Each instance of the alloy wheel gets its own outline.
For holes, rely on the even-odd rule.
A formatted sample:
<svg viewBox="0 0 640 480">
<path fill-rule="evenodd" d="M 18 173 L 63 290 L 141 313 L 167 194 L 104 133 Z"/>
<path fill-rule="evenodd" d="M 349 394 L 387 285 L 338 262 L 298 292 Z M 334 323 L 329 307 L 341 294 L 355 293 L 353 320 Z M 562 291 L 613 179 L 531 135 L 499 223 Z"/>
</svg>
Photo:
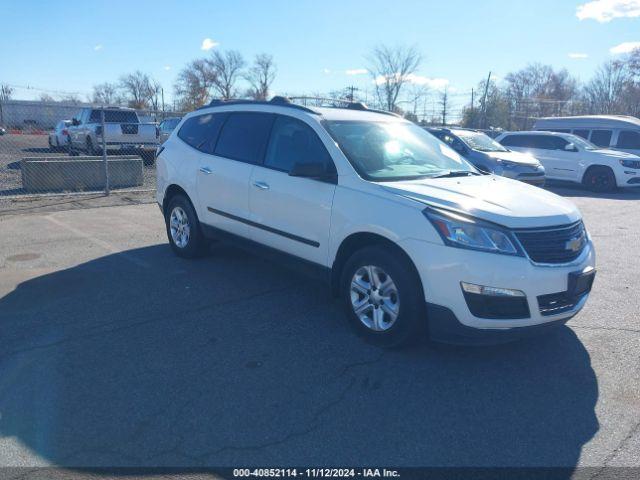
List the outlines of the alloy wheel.
<svg viewBox="0 0 640 480">
<path fill-rule="evenodd" d="M 381 267 L 370 265 L 359 267 L 351 279 L 350 290 L 351 305 L 355 314 L 364 325 L 371 330 L 379 332 L 388 330 L 392 327 L 398 318 L 400 307 L 400 300 L 397 287 L 392 278 Z"/>
</svg>

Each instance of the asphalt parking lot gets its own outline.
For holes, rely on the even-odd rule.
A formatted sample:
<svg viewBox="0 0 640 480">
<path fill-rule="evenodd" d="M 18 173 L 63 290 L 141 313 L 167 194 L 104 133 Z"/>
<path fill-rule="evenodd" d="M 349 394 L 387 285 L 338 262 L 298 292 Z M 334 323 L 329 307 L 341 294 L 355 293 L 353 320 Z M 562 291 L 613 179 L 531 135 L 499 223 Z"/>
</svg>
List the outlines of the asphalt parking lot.
<svg viewBox="0 0 640 480">
<path fill-rule="evenodd" d="M 351 333 L 339 306 L 322 282 L 276 262 L 219 243 L 206 258 L 191 262 L 173 256 L 166 242 L 161 215 L 154 204 L 0 215 L 0 465 L 5 466 L 195 466 L 375 465 L 402 466 L 589 466 L 596 476 L 602 467 L 640 467 L 640 301 L 638 276 L 640 235 L 640 192 L 597 196 L 569 188 L 556 190 L 577 202 L 597 247 L 599 272 L 587 308 L 555 334 L 496 347 L 457 347 L 426 344 L 391 352 L 367 344 Z"/>
</svg>

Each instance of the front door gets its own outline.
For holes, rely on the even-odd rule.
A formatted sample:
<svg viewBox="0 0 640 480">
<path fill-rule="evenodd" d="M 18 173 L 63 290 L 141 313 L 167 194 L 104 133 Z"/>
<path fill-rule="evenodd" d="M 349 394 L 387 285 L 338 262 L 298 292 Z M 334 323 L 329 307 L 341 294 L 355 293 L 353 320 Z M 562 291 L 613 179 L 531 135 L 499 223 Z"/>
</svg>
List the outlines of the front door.
<svg viewBox="0 0 640 480">
<path fill-rule="evenodd" d="M 335 167 L 328 152 L 319 137 L 310 126 L 300 120 L 290 117 L 278 115 L 273 127 L 271 136 L 263 165 L 254 167 L 249 184 L 249 205 L 251 212 L 250 238 L 268 246 L 278 249 L 316 263 L 325 265 L 328 252 L 332 204 L 336 186 L 335 182 L 290 176 L 289 172 L 295 163 L 324 163 L 327 173 L 335 173 Z"/>
</svg>

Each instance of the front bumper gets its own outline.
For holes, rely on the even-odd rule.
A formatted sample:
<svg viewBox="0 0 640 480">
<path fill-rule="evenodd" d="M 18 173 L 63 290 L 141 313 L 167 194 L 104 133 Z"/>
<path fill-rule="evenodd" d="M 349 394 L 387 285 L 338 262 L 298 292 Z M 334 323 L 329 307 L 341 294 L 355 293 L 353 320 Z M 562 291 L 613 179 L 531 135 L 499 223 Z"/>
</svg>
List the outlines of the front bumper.
<svg viewBox="0 0 640 480">
<path fill-rule="evenodd" d="M 414 239 L 408 239 L 399 243 L 413 261 L 421 278 L 426 304 L 445 307 L 452 313 L 444 316 L 455 323 L 449 327 L 467 332 L 476 331 L 478 336 L 504 338 L 512 335 L 521 336 L 523 328 L 565 322 L 580 311 L 588 299 L 588 293 L 569 308 L 550 313 L 538 298 L 566 292 L 569 288 L 569 273 L 584 272 L 595 268 L 595 253 L 590 240 L 578 259 L 567 265 L 542 266 L 536 265 L 527 258 L 487 253 L 461 249 Z M 526 296 L 529 314 L 526 318 L 480 318 L 472 315 L 459 282 L 523 291 Z M 435 339 L 439 334 L 432 332 Z"/>
</svg>

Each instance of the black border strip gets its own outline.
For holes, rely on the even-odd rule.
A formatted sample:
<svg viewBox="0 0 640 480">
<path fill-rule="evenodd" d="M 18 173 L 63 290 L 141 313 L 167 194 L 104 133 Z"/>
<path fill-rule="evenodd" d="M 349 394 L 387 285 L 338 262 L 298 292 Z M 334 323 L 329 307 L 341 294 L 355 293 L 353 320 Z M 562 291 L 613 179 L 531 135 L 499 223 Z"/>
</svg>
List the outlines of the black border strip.
<svg viewBox="0 0 640 480">
<path fill-rule="evenodd" d="M 211 207 L 207 207 L 207 210 L 215 214 L 223 216 L 230 219 L 235 220 L 240 222 L 284 237 L 304 244 L 318 248 L 321 244 L 316 241 L 307 239 L 287 232 L 264 225 L 226 212 L 215 209 Z"/>
</svg>

